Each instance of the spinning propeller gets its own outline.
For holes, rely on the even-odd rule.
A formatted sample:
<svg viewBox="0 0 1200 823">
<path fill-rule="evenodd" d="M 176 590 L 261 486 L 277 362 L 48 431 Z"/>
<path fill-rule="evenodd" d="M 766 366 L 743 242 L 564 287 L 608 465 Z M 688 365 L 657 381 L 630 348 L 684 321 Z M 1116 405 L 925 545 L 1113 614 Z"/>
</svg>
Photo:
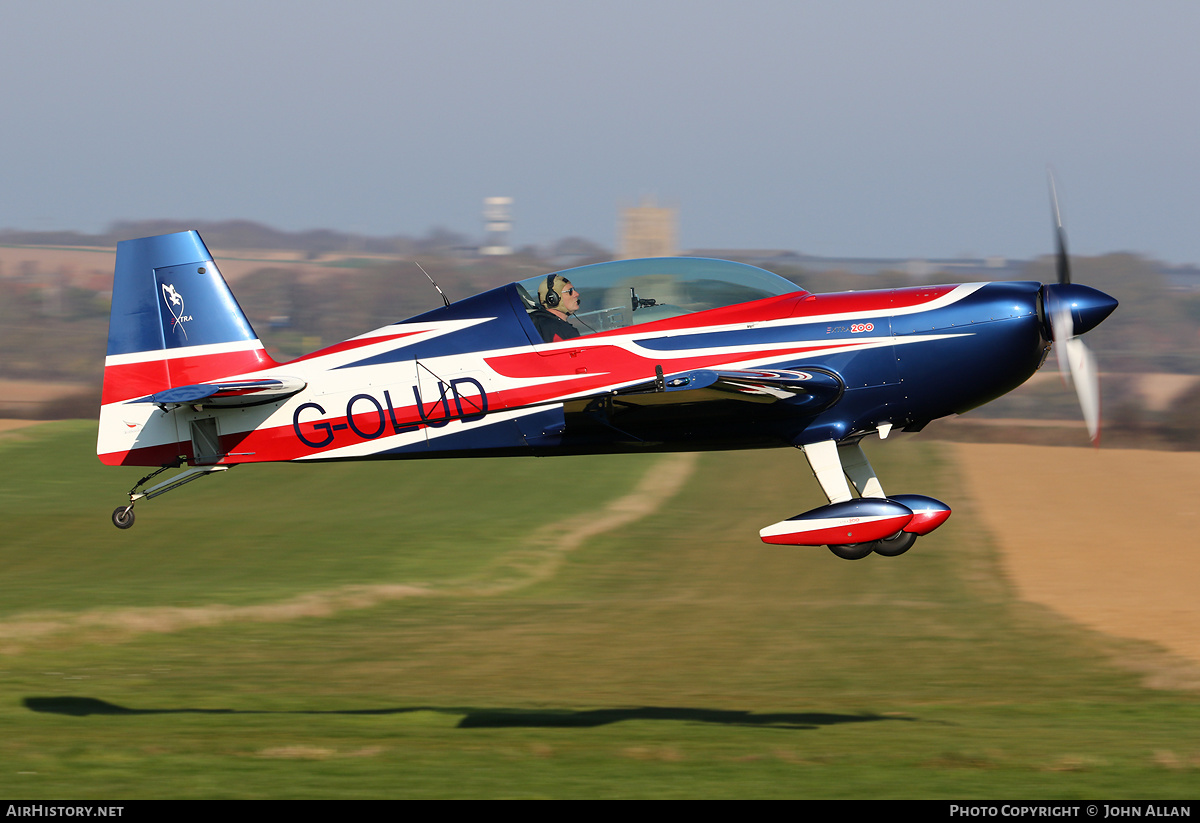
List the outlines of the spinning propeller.
<svg viewBox="0 0 1200 823">
<path fill-rule="evenodd" d="M 1095 357 L 1080 337 L 1101 322 L 1119 305 L 1116 300 L 1099 290 L 1071 283 L 1069 259 L 1066 248 L 1065 235 L 1053 179 L 1050 175 L 1050 188 L 1056 233 L 1056 263 L 1057 283 L 1044 285 L 1041 292 L 1042 314 L 1048 323 L 1049 339 L 1054 342 L 1059 369 L 1064 376 L 1069 373 L 1073 381 L 1092 443 L 1098 442 L 1100 419 L 1099 377 Z"/>
</svg>

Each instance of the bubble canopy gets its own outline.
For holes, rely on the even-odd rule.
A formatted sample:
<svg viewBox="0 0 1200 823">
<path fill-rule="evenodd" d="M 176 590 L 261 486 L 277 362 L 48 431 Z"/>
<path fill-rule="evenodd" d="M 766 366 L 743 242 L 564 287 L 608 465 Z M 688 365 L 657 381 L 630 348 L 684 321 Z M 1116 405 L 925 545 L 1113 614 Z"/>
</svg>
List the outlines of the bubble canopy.
<svg viewBox="0 0 1200 823">
<path fill-rule="evenodd" d="M 571 282 L 581 296 L 580 310 L 569 319 L 583 335 L 631 326 L 771 297 L 803 291 L 799 286 L 764 269 L 730 261 L 701 258 L 648 258 L 593 264 L 527 279 L 517 284 L 521 297 L 530 311 L 538 308 L 538 292 L 551 276 L 563 277 Z"/>
</svg>

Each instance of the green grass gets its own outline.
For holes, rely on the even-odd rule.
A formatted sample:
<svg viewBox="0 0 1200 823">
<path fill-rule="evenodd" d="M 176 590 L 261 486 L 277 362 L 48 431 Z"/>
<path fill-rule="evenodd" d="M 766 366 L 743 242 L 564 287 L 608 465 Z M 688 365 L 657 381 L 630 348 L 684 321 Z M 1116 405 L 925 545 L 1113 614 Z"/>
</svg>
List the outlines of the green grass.
<svg viewBox="0 0 1200 823">
<path fill-rule="evenodd" d="M 430 460 L 364 464 L 272 465 L 240 467 L 136 506 L 137 524 L 123 533 L 106 521 L 113 508 L 128 501 L 125 493 L 148 469 L 103 467 L 95 457 L 94 424 L 70 423 L 20 430 L 1 441 L 0 508 L 7 520 L 0 547 L 6 582 L 0 617 L 33 609 L 75 609 L 139 605 L 188 606 L 218 603 L 240 605 L 273 601 L 314 590 L 354 584 L 446 581 L 472 578 L 500 556 L 519 547 L 542 522 L 538 515 L 539 493 L 564 506 L 575 497 L 597 507 L 625 492 L 651 463 L 651 457 L 571 459 L 560 465 L 571 477 L 569 493 L 557 494 L 557 484 L 544 482 L 549 464 L 532 460 Z"/>
<path fill-rule="evenodd" d="M 552 577 L 500 593 L 478 594 L 537 533 L 548 503 L 569 522 L 586 522 L 665 456 L 245 467 L 138 506 L 138 524 L 127 533 L 112 528 L 107 515 L 140 473 L 98 467 L 87 424 L 54 424 L 0 439 L 3 589 L 0 599 L 0 794 L 25 797 L 644 797 L 1189 798 L 1200 788 L 1200 702 L 1195 694 L 1149 691 L 1114 656 L 1155 652 L 1096 636 L 1012 597 L 998 570 L 995 550 L 938 445 L 907 442 L 867 445 L 887 488 L 940 496 L 957 509 L 949 522 L 902 558 L 841 562 L 823 549 L 771 547 L 757 541 L 757 528 L 820 503 L 802 456 L 788 450 L 705 454 L 684 490 L 654 515 L 595 537 L 563 558 Z M 271 604 L 315 592 L 382 583 L 425 585 L 431 594 L 291 620 L 237 619 L 169 631 L 110 631 L 81 619 L 123 608 Z M 70 628 L 27 639 L 16 634 L 38 610 Z"/>
</svg>

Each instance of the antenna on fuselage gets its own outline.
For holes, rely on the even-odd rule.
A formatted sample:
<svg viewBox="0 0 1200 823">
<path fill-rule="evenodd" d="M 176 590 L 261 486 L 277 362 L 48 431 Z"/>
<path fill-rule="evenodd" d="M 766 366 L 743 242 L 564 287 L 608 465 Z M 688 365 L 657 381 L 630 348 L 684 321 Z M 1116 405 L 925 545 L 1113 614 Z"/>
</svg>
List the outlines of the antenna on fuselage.
<svg viewBox="0 0 1200 823">
<path fill-rule="evenodd" d="M 413 261 L 427 278 L 441 297 L 446 307 L 450 306 L 450 301 L 438 285 L 429 274 L 421 265 L 419 262 Z"/>
</svg>

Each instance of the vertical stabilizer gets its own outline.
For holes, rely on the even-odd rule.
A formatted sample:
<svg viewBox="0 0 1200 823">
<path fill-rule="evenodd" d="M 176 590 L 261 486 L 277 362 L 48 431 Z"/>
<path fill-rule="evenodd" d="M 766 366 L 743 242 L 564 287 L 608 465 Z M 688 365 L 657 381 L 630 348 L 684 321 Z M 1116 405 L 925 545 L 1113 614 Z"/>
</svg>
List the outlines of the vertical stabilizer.
<svg viewBox="0 0 1200 823">
<path fill-rule="evenodd" d="M 125 450 L 110 438 L 120 430 L 117 418 L 130 416 L 115 409 L 127 401 L 172 388 L 252 372 L 275 365 L 253 330 L 197 232 L 190 231 L 120 242 L 117 249 L 102 399 L 98 452 L 104 462 L 123 462 Z"/>
</svg>

